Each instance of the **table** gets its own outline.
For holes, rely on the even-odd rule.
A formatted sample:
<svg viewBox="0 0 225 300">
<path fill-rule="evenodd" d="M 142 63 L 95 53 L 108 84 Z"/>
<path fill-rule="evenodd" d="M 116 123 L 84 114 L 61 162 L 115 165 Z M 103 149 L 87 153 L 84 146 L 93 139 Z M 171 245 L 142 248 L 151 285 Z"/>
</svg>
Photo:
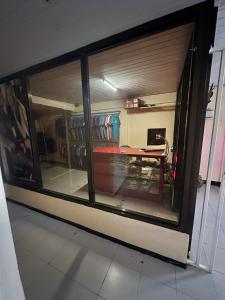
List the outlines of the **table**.
<svg viewBox="0 0 225 300">
<path fill-rule="evenodd" d="M 106 192 L 115 193 L 116 191 L 122 183 L 122 177 L 119 181 L 119 175 L 116 181 L 113 177 L 113 171 L 110 165 L 111 158 L 115 156 L 120 157 L 126 156 L 129 157 L 135 157 L 140 159 L 145 158 L 154 158 L 160 160 L 160 188 L 162 188 L 164 183 L 165 162 L 166 156 L 164 153 L 164 150 L 153 150 L 149 152 L 145 152 L 145 151 L 138 148 L 113 147 L 112 147 L 98 147 L 93 150 L 94 179 L 96 188 Z"/>
</svg>

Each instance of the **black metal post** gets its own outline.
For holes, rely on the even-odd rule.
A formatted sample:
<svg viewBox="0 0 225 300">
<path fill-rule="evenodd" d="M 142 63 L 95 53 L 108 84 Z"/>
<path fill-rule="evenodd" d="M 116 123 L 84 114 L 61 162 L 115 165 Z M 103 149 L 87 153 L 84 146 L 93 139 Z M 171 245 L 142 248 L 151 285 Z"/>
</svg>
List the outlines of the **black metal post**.
<svg viewBox="0 0 225 300">
<path fill-rule="evenodd" d="M 93 178 L 92 154 L 91 132 L 91 119 L 90 98 L 89 77 L 88 59 L 86 55 L 82 55 L 81 58 L 81 70 L 82 82 L 83 104 L 84 115 L 85 127 L 85 137 L 87 156 L 87 167 L 88 177 L 88 181 L 89 201 L 92 205 L 95 201 L 94 183 Z"/>
</svg>

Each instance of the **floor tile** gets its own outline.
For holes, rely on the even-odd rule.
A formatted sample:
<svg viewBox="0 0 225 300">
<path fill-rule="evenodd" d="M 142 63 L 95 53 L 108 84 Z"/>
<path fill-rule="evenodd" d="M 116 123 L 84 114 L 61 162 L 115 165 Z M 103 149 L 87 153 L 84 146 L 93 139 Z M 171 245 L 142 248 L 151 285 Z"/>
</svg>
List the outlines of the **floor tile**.
<svg viewBox="0 0 225 300">
<path fill-rule="evenodd" d="M 72 238 L 74 234 L 78 232 L 78 228 L 74 226 L 61 221 L 57 221 L 57 223 L 54 229 L 54 231 L 57 235 L 67 239 L 71 239 Z"/>
<path fill-rule="evenodd" d="M 148 277 L 142 276 L 141 275 L 140 285 L 138 291 L 138 295 L 137 299 L 140 300 L 172 300 L 176 299 L 176 289 L 170 287 L 159 282 L 157 282 Z"/>
<path fill-rule="evenodd" d="M 119 245 L 117 249 L 114 257 L 114 261 L 118 263 L 122 266 L 126 267 L 126 268 L 137 272 L 141 272 L 143 266 L 143 262 L 144 256 L 141 252 L 130 249 L 126 247 L 122 246 Z"/>
<path fill-rule="evenodd" d="M 218 299 L 215 286 L 212 275 L 206 272 L 193 267 L 188 267 L 186 270 L 176 267 L 176 281 L 177 289 L 185 294 L 198 299 L 203 300 L 201 299 L 207 300 Z"/>
<path fill-rule="evenodd" d="M 72 194 L 87 184 L 87 173 L 86 171 L 70 169 L 66 168 L 60 172 L 58 172 L 59 174 L 54 173 L 50 172 L 56 168 L 54 167 L 52 168 L 48 168 L 47 170 L 48 174 L 45 174 L 43 184 L 45 188 L 51 190 L 67 194 Z M 45 169 L 41 170 L 44 174 L 45 170 Z"/>
<path fill-rule="evenodd" d="M 171 264 L 167 263 L 164 262 L 158 259 L 145 255 L 144 257 L 144 261 L 142 275 L 146 277 L 149 277 L 157 281 L 159 281 L 169 286 L 174 288 L 176 287 L 175 280 L 175 266 Z"/>
<path fill-rule="evenodd" d="M 39 277 L 42 277 L 42 273 L 44 269 L 44 268 L 47 264 L 43 261 L 37 257 L 31 254 L 31 253 L 27 251 L 25 252 L 24 252 L 23 256 L 18 257 L 18 264 L 21 277 L 23 284 L 23 285 L 25 288 L 36 282 L 36 280 L 39 280 Z"/>
<path fill-rule="evenodd" d="M 46 264 L 41 268 L 41 272 L 38 273 L 35 280 L 32 283 L 25 291 L 26 299 L 29 300 L 52 300 L 59 299 L 58 296 L 62 291 L 64 287 L 63 285 L 64 281 L 63 273 L 60 272 L 50 266 Z"/>
<path fill-rule="evenodd" d="M 69 273 L 74 267 L 77 263 L 76 261 L 79 256 L 80 252 L 83 250 L 81 246 L 71 241 L 67 241 L 62 248 L 57 254 L 50 262 L 50 264 L 59 270 L 65 273 Z"/>
<path fill-rule="evenodd" d="M 48 262 L 54 258 L 62 248 L 64 245 L 66 241 L 65 239 L 53 233 L 49 233 L 48 230 L 45 234 L 41 244 L 38 247 L 34 248 L 31 249 L 32 253 L 33 253 L 45 261 Z"/>
<path fill-rule="evenodd" d="M 55 297 L 54 300 L 96 300 L 97 295 L 88 290 L 79 284 L 75 282 L 76 283 L 72 282 L 69 283 L 65 277 L 64 283 L 62 283 L 61 288 L 61 289 Z"/>
<path fill-rule="evenodd" d="M 8 209 L 10 220 L 15 220 L 23 218 L 30 215 L 31 212 L 32 211 L 27 208 L 21 206 L 12 202 L 7 201 L 9 202 L 7 202 Z"/>
<path fill-rule="evenodd" d="M 196 298 L 193 298 L 187 295 L 185 295 L 185 294 L 178 291 L 177 292 L 177 296 L 176 300 L 196 300 Z"/>
<path fill-rule="evenodd" d="M 48 230 L 50 232 L 54 232 L 56 231 L 58 226 L 59 226 L 59 222 L 58 220 L 51 217 L 46 217 L 46 219 L 44 221 L 42 225 L 44 229 Z"/>
<path fill-rule="evenodd" d="M 33 212 L 33 213 L 25 219 L 37 227 L 45 229 L 44 225 L 47 218 L 46 216 L 38 212 L 34 211 Z"/>
<path fill-rule="evenodd" d="M 116 262 L 113 262 L 111 265 L 102 287 L 99 294 L 104 298 L 108 300 L 122 300 L 120 299 L 127 300 L 136 300 L 138 290 L 138 286 L 140 277 L 139 273 L 128 269 L 122 266 Z"/>
<path fill-rule="evenodd" d="M 14 244 L 16 253 L 17 260 L 20 261 L 20 259 L 24 259 L 22 258 L 26 257 L 27 254 L 31 254 L 31 252 L 27 249 L 26 248 L 24 245 L 22 240 L 16 240 L 15 242 L 14 240 Z"/>
<path fill-rule="evenodd" d="M 32 233 L 37 227 L 33 224 L 30 222 L 29 222 L 28 218 L 23 218 L 25 219 L 18 219 L 16 220 L 17 221 L 11 222 L 11 227 L 14 240 L 19 240 L 23 239 L 28 235 L 32 234 Z"/>
<path fill-rule="evenodd" d="M 98 254 L 107 258 L 111 259 L 114 257 L 116 250 L 118 246 L 117 244 L 93 234 L 88 233 L 83 230 L 80 230 L 73 236 L 72 240 L 77 243 L 84 247 L 89 249 L 97 254 Z"/>
<path fill-rule="evenodd" d="M 219 272 L 214 272 L 213 275 L 213 277 L 215 284 L 218 296 L 218 299 L 220 300 L 224 300 L 225 298 L 225 275 L 223 274 L 217 273 Z"/>
<path fill-rule="evenodd" d="M 26 249 L 27 249 L 30 251 L 32 251 L 41 247 L 43 247 L 44 243 L 45 236 L 47 231 L 41 228 L 37 227 L 37 228 L 25 236 L 22 240 L 23 243 Z"/>
<path fill-rule="evenodd" d="M 69 276 L 74 280 L 80 283 L 81 285 L 94 292 L 97 293 L 100 289 L 108 271 L 111 263 L 111 260 L 105 257 L 101 256 L 90 250 L 86 249 L 82 249 L 77 256 L 73 264 L 70 269 L 70 273 Z"/>
</svg>

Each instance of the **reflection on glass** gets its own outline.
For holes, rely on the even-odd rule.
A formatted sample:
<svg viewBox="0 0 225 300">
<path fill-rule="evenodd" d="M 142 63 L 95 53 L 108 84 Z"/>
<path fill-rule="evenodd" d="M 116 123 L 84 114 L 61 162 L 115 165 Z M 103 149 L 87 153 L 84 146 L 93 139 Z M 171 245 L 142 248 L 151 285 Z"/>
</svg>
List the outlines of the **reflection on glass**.
<svg viewBox="0 0 225 300">
<path fill-rule="evenodd" d="M 96 202 L 115 207 L 121 210 L 128 210 L 176 222 L 178 221 L 178 212 L 173 202 L 174 190 L 174 178 L 176 171 L 173 167 L 173 155 L 172 150 L 174 142 L 174 126 L 177 91 L 180 82 L 192 29 L 192 25 L 185 25 L 145 38 L 93 55 L 89 57 L 92 135 L 94 180 L 96 196 Z"/>
<path fill-rule="evenodd" d="M 46 71 L 30 77 L 30 82 L 32 98 L 32 107 L 35 124 L 41 169 L 43 187 L 56 192 L 88 199 L 88 183 L 87 174 L 86 151 L 84 136 L 84 130 L 82 92 L 80 66 L 80 62 L 75 62 Z"/>
<path fill-rule="evenodd" d="M 212 133 L 217 90 L 220 66 L 221 52 L 217 52 L 213 54 L 210 81 L 210 85 L 207 109 L 205 119 L 205 123 L 203 140 L 199 176 L 199 183 L 196 201 L 194 224 L 191 245 L 190 258 L 194 261 L 196 260 L 201 226 L 205 192 L 206 192 L 206 183 L 208 166 Z M 216 222 L 216 213 L 218 208 L 219 196 L 219 184 L 221 181 L 221 174 L 224 164 L 225 159 L 224 126 L 220 124 L 224 124 L 225 108 L 225 93 L 223 90 L 223 98 L 222 98 L 218 129 L 216 142 L 212 176 L 212 183 L 210 188 L 209 203 L 205 227 L 205 232 L 203 244 L 203 249 L 201 254 L 200 263 L 205 266 L 209 267 L 211 258 L 212 250 L 214 247 L 213 241 L 214 229 Z M 219 244 L 224 241 L 222 232 L 219 233 Z"/>
<path fill-rule="evenodd" d="M 20 78 L 0 85 L 0 149 L 2 168 L 6 180 L 13 183 L 23 182 L 33 184 L 36 179 L 34 173 L 34 169 L 32 151 L 30 133 L 26 107 L 27 103 L 26 92 Z"/>
</svg>

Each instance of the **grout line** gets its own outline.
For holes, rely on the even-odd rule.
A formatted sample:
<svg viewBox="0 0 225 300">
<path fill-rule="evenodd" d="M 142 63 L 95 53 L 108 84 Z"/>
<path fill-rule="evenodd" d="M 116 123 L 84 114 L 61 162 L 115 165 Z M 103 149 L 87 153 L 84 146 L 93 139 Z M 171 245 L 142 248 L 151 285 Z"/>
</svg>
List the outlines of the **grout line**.
<svg viewBox="0 0 225 300">
<path fill-rule="evenodd" d="M 176 292 L 177 290 L 176 296 L 178 293 L 178 292 L 190 298 L 190 299 L 197 300 L 202 300 L 199 298 L 194 297 L 189 294 L 187 294 L 187 293 L 182 291 L 182 290 L 177 289 Z M 219 298 L 217 299 L 213 299 L 215 300 L 219 300 Z"/>
<path fill-rule="evenodd" d="M 176 288 L 176 300 L 178 300 L 178 290 Z"/>
<path fill-rule="evenodd" d="M 138 272 L 139 274 L 138 286 L 137 289 L 136 300 L 138 300 L 139 294 L 140 294 L 140 290 L 141 276 L 142 275 L 145 261 L 144 256 L 145 258 L 144 252 L 142 255 L 142 260 L 141 258 L 142 264 L 142 265 L 140 269 L 140 272 Z"/>
<path fill-rule="evenodd" d="M 139 277 L 137 289 L 136 300 L 138 300 L 140 292 L 140 287 L 141 279 L 141 275 L 143 271 L 143 268 L 140 273 L 139 271 Z M 143 260 L 142 269 L 143 267 L 144 262 L 144 258 L 143 256 Z M 144 257 L 144 254 L 143 255 Z"/>
<path fill-rule="evenodd" d="M 92 290 L 82 283 L 78 281 L 75 279 L 73 280 L 72 281 L 72 282 L 78 284 L 79 285 L 84 289 L 90 292 L 95 295 L 96 295 L 96 297 L 100 296 L 97 294 L 98 293 Z M 102 298 L 104 299 L 103 296 Z M 88 249 L 87 247 L 86 249 Z M 79 300 L 78 298 L 77 300 Z"/>
<path fill-rule="evenodd" d="M 71 170 L 68 170 L 64 172 L 49 179 L 50 180 L 52 181 L 53 180 L 65 175 L 71 173 Z"/>
<path fill-rule="evenodd" d="M 111 262 L 105 275 L 101 285 L 97 293 L 97 296 L 98 294 L 101 298 L 100 292 L 102 288 L 108 274 L 112 264 L 114 262 L 116 254 L 118 250 L 118 245 L 117 245 L 115 250 L 115 254 L 114 252 Z"/>
<path fill-rule="evenodd" d="M 174 272 L 175 270 L 175 288 L 177 292 L 177 271 L 176 266 Z"/>
<path fill-rule="evenodd" d="M 213 271 L 216 272 L 220 274 L 221 275 L 225 276 L 225 272 L 224 274 L 223 272 L 216 270 Z"/>
</svg>

